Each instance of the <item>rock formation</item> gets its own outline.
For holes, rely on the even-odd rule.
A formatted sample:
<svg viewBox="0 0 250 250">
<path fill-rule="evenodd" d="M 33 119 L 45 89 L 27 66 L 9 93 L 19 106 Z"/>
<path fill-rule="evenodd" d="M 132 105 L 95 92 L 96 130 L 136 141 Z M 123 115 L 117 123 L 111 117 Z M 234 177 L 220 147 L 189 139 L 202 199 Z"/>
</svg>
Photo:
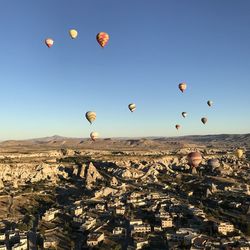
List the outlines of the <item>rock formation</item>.
<svg viewBox="0 0 250 250">
<path fill-rule="evenodd" d="M 3 189 L 4 188 L 4 184 L 2 179 L 0 179 L 0 189 Z"/>
<path fill-rule="evenodd" d="M 81 178 L 85 178 L 86 165 L 84 164 L 82 164 L 79 175 Z"/>
<path fill-rule="evenodd" d="M 113 195 L 114 194 L 118 192 L 118 190 L 108 187 L 105 187 L 100 190 L 95 192 L 95 198 L 99 198 L 107 196 L 111 194 Z"/>
<path fill-rule="evenodd" d="M 94 163 L 90 162 L 88 168 L 86 176 L 86 187 L 90 189 L 95 184 L 97 180 L 103 180 L 103 179 L 102 175 L 101 175 L 93 164 Z"/>
<path fill-rule="evenodd" d="M 117 186 L 118 184 L 118 180 L 114 177 L 112 177 L 110 184 L 112 186 Z"/>
</svg>

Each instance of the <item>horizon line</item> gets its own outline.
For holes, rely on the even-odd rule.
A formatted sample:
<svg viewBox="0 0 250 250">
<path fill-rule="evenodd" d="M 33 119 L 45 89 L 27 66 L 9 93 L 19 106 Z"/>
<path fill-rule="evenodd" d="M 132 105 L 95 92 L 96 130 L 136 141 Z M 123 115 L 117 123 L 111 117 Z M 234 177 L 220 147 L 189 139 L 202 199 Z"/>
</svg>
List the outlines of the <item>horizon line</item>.
<svg viewBox="0 0 250 250">
<path fill-rule="evenodd" d="M 141 136 L 135 137 L 137 136 L 132 136 L 114 137 L 115 136 L 107 137 L 101 137 L 98 139 L 138 139 L 157 138 L 181 138 L 195 136 L 193 137 L 202 136 L 210 136 L 229 135 L 250 135 L 250 132 L 246 133 L 227 133 L 209 134 L 192 134 L 186 135 L 168 136 Z M 80 139 L 82 140 L 89 139 L 89 137 L 72 137 L 68 136 L 52 135 L 53 136 L 48 136 L 32 138 L 18 139 L 8 139 L 0 140 L 0 142 L 11 141 L 21 141 L 36 140 L 40 140 L 56 138 L 56 137 L 60 139 Z"/>
</svg>

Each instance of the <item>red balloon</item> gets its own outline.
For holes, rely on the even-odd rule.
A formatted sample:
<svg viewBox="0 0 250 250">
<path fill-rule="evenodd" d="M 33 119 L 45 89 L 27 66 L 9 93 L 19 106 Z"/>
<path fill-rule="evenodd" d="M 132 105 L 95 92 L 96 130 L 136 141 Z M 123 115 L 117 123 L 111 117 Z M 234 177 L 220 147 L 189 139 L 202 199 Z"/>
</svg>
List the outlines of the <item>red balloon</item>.
<svg viewBox="0 0 250 250">
<path fill-rule="evenodd" d="M 99 32 L 101 33 L 98 33 L 96 37 L 97 41 L 100 45 L 102 47 L 106 46 L 109 40 L 109 36 L 108 34 L 104 32 Z"/>
</svg>

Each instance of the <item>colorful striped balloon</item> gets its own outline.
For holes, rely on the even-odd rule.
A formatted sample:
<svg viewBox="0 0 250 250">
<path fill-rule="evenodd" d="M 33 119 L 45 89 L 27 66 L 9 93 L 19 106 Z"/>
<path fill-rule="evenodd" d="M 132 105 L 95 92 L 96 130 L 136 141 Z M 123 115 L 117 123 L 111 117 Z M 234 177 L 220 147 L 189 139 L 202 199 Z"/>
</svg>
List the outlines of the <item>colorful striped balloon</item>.
<svg viewBox="0 0 250 250">
<path fill-rule="evenodd" d="M 92 111 L 88 111 L 85 115 L 86 119 L 92 124 L 92 123 L 96 118 L 96 113 Z"/>
<path fill-rule="evenodd" d="M 101 33 L 98 33 L 96 37 L 97 41 L 101 47 L 105 47 L 107 44 L 109 40 L 109 36 L 108 34 L 104 32 L 99 32 Z"/>
</svg>

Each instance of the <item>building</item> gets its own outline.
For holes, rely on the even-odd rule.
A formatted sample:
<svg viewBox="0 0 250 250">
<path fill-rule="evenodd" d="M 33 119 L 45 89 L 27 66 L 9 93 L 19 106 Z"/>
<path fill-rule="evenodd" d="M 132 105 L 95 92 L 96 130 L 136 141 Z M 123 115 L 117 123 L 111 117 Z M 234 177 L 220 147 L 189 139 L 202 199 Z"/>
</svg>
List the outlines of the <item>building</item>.
<svg viewBox="0 0 250 250">
<path fill-rule="evenodd" d="M 7 247 L 5 243 L 0 243 L 0 250 L 7 250 Z"/>
<path fill-rule="evenodd" d="M 169 228 L 173 227 L 173 223 L 172 218 L 168 217 L 170 218 L 162 218 L 161 221 L 161 227 L 164 228 Z"/>
<path fill-rule="evenodd" d="M 94 225 L 95 227 L 96 221 L 96 219 L 91 217 L 88 217 L 84 223 L 85 224 L 82 224 L 81 228 L 84 230 L 88 230 L 92 228 Z"/>
<path fill-rule="evenodd" d="M 140 225 L 144 223 L 143 222 L 141 219 L 135 219 L 130 221 L 130 226 L 136 225 Z"/>
<path fill-rule="evenodd" d="M 224 222 L 220 223 L 217 227 L 218 233 L 220 233 L 224 235 L 227 235 L 227 233 L 234 232 L 234 225 L 230 223 L 226 222 Z"/>
<path fill-rule="evenodd" d="M 136 238 L 134 241 L 134 245 L 136 250 L 142 249 L 144 245 L 145 246 L 148 245 L 148 240 L 141 238 Z"/>
<path fill-rule="evenodd" d="M 133 226 L 132 234 L 137 233 L 146 233 L 151 232 L 151 228 L 149 224 L 143 223 L 145 224 L 137 225 L 137 224 Z"/>
<path fill-rule="evenodd" d="M 152 193 L 148 195 L 148 199 L 154 199 L 152 200 L 159 199 L 160 199 L 161 195 L 159 193 L 155 192 L 153 193 Z"/>
<path fill-rule="evenodd" d="M 121 235 L 125 233 L 126 229 L 121 227 L 115 227 L 113 230 L 113 234 L 116 235 Z"/>
<path fill-rule="evenodd" d="M 105 204 L 97 204 L 95 207 L 96 209 L 101 211 L 105 211 Z"/>
<path fill-rule="evenodd" d="M 117 215 L 118 214 L 123 215 L 125 214 L 125 207 L 117 207 L 115 211 Z"/>
<path fill-rule="evenodd" d="M 89 235 L 87 241 L 87 246 L 91 247 L 96 246 L 102 241 L 104 240 L 104 233 L 95 232 L 90 234 Z"/>
<path fill-rule="evenodd" d="M 160 226 L 154 226 L 154 231 L 157 232 L 161 232 L 162 231 L 162 227 Z"/>
<path fill-rule="evenodd" d="M 46 212 L 42 218 L 42 220 L 46 221 L 50 221 L 54 219 L 56 214 L 59 213 L 59 209 L 55 209 L 53 208 L 51 209 L 50 209 L 47 211 Z"/>
<path fill-rule="evenodd" d="M 6 237 L 5 233 L 0 233 L 0 241 L 5 241 Z"/>
<path fill-rule="evenodd" d="M 81 206 L 77 206 L 74 210 L 74 215 L 77 216 L 84 214 L 83 213 L 83 208 Z"/>
<path fill-rule="evenodd" d="M 10 241 L 14 241 L 18 240 L 19 236 L 19 231 L 11 230 L 8 231 L 9 239 Z"/>
</svg>

